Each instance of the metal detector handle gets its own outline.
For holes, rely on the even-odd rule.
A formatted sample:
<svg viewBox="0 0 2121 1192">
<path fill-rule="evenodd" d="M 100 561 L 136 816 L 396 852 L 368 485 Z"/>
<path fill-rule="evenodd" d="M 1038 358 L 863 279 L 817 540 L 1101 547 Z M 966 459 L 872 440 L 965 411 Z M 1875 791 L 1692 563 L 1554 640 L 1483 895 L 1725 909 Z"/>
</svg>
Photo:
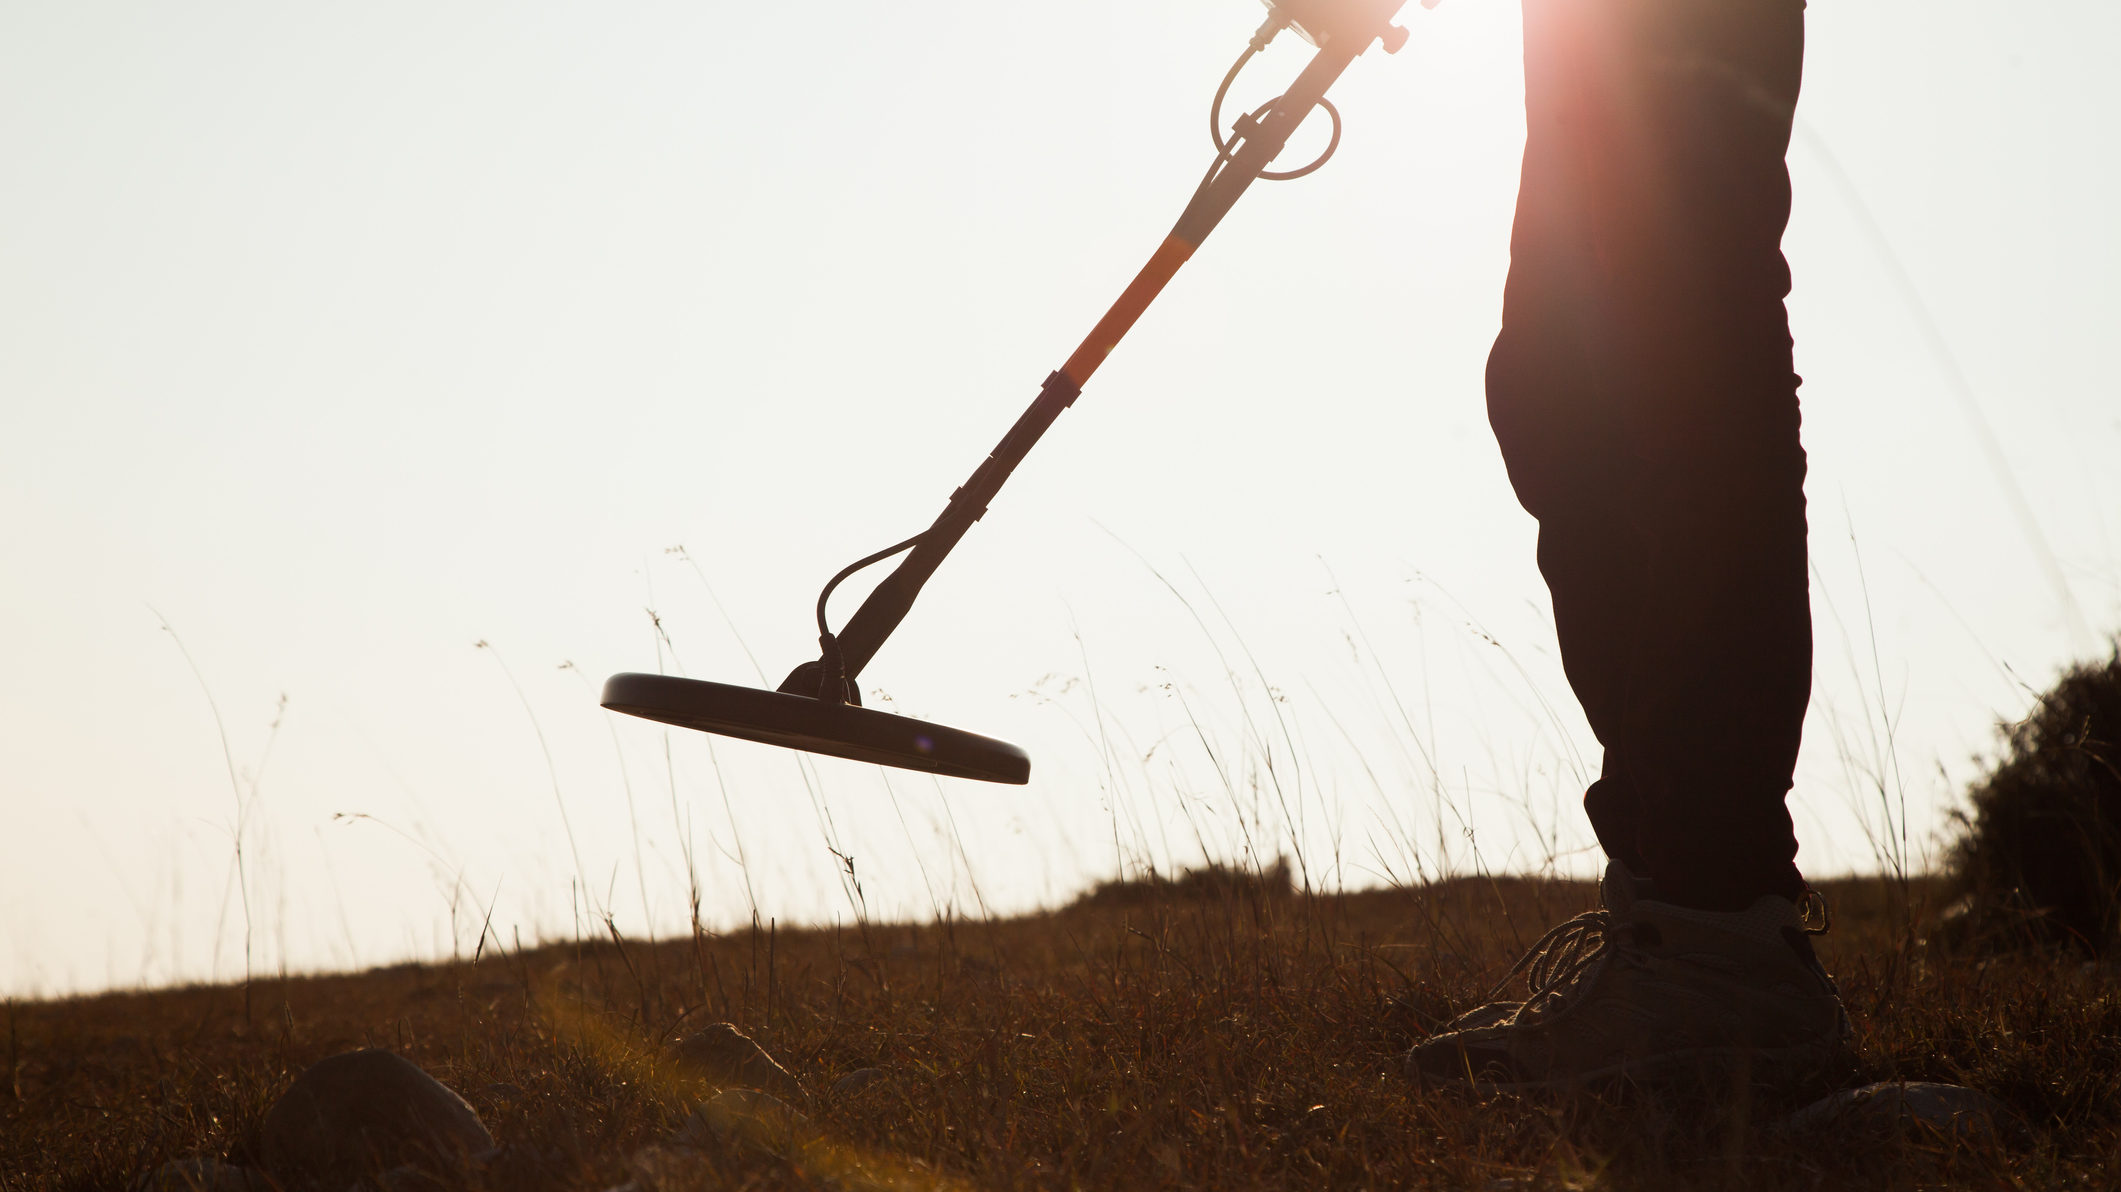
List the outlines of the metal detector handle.
<svg viewBox="0 0 2121 1192">
<path fill-rule="evenodd" d="M 1399 5 L 1388 0 L 1371 37 L 1340 36 L 1330 37 L 1264 118 L 1247 128 L 1233 155 L 1203 183 L 1159 248 L 1060 369 L 1048 376 L 1039 394 L 891 574 L 875 588 L 837 636 L 848 686 L 906 616 L 926 581 L 986 509 L 1009 475 L 1057 418 L 1079 395 L 1083 386 L 1190 256 L 1273 159 L 1343 71 L 1381 34 Z M 824 667 L 809 661 L 788 676 L 780 691 L 817 696 Z"/>
</svg>

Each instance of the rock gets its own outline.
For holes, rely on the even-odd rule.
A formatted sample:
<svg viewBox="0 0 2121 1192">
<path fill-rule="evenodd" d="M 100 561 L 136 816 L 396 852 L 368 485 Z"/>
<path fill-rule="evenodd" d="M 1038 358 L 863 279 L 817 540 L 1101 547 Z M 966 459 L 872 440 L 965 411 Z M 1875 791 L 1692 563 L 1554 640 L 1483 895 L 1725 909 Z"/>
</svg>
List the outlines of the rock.
<svg viewBox="0 0 2121 1192">
<path fill-rule="evenodd" d="M 681 1142 L 696 1143 L 708 1136 L 727 1144 L 762 1151 L 786 1158 L 796 1154 L 812 1134 L 809 1118 L 785 1102 L 761 1090 L 728 1087 L 701 1103 L 678 1135 Z"/>
<path fill-rule="evenodd" d="M 564 1185 L 568 1175 L 578 1168 L 579 1155 L 572 1139 L 549 1136 L 543 1146 L 513 1141 L 501 1143 L 485 1155 L 478 1157 L 477 1186 L 496 1190 Z"/>
<path fill-rule="evenodd" d="M 726 1022 L 707 1027 L 672 1046 L 667 1057 L 682 1075 L 723 1089 L 744 1088 L 760 1090 L 788 1100 L 804 1100 L 807 1095 L 799 1082 L 749 1037 Z"/>
<path fill-rule="evenodd" d="M 604 1192 L 724 1192 L 730 1186 L 724 1171 L 725 1165 L 711 1161 L 698 1150 L 688 1147 L 651 1144 L 634 1152 L 627 1165 L 632 1180 Z"/>
<path fill-rule="evenodd" d="M 348 1186 L 344 1192 L 455 1192 L 456 1182 L 449 1178 L 412 1165 L 403 1165 L 366 1177 Z"/>
<path fill-rule="evenodd" d="M 888 1081 L 890 1075 L 882 1069 L 875 1067 L 864 1067 L 849 1072 L 837 1079 L 830 1088 L 833 1099 L 844 1099 L 857 1094 L 880 1082 Z"/>
<path fill-rule="evenodd" d="M 2001 1133 L 2021 1134 L 2024 1129 L 2011 1112 L 1992 1096 L 1964 1086 L 1927 1082 L 1882 1082 L 1834 1093 L 1793 1113 L 1783 1124 L 1783 1130 L 1794 1133 L 1826 1130 L 1892 1133 L 1927 1130 L 1961 1140 L 1992 1138 Z"/>
<path fill-rule="evenodd" d="M 288 1188 L 336 1192 L 363 1177 L 374 1176 L 373 1186 L 417 1188 L 416 1173 L 460 1177 L 494 1149 L 494 1139 L 465 1100 L 409 1061 L 387 1050 L 369 1049 L 323 1059 L 302 1073 L 267 1113 L 259 1136 L 265 1169 Z"/>
<path fill-rule="evenodd" d="M 270 1183 L 261 1175 L 243 1167 L 208 1158 L 196 1157 L 168 1162 L 143 1174 L 130 1186 L 130 1192 L 266 1192 Z"/>
</svg>

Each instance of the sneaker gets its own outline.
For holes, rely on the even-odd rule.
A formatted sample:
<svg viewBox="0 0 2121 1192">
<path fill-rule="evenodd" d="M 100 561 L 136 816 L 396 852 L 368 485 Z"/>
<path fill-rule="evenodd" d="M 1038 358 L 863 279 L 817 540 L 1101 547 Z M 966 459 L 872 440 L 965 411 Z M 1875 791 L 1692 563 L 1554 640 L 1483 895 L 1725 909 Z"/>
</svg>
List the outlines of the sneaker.
<svg viewBox="0 0 2121 1192">
<path fill-rule="evenodd" d="M 1488 1000 L 1448 1021 L 1436 1034 L 1437 1038 L 1500 1026 L 1508 1022 L 1525 1003 L 1519 1000 L 1497 1000 L 1497 996 L 1507 989 L 1519 974 L 1534 968 L 1531 984 L 1536 988 L 1546 985 L 1548 959 L 1559 960 L 1568 949 L 1562 942 L 1593 931 L 1589 923 L 1625 923 L 1635 902 L 1650 895 L 1651 885 L 1647 878 L 1639 878 L 1618 861 L 1612 861 L 1602 878 L 1599 886 L 1600 909 L 1579 915 L 1551 930 L 1539 940 L 1488 995 Z"/>
<path fill-rule="evenodd" d="M 1618 1081 L 1667 1082 L 1698 1074 L 1725 1079 L 1741 1071 L 1763 1084 L 1799 1086 L 1847 1067 L 1851 1031 L 1836 989 L 1812 952 L 1806 914 L 1786 898 L 1764 897 L 1740 913 L 1705 912 L 1656 901 L 1653 889 L 1615 863 L 1601 885 L 1601 906 L 1557 926 L 1532 946 L 1490 998 L 1524 974 L 1529 990 L 1523 1001 L 1491 1001 L 1454 1020 L 1405 1056 L 1406 1075 L 1423 1083 L 1467 1085 L 1490 1091 L 1579 1088 Z"/>
</svg>

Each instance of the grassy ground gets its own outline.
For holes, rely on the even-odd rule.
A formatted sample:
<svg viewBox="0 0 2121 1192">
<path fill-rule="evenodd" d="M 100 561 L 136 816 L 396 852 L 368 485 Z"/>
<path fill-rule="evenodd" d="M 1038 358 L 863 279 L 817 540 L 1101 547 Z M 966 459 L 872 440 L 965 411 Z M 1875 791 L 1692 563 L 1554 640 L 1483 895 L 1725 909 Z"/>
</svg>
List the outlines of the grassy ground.
<svg viewBox="0 0 2121 1192">
<path fill-rule="evenodd" d="M 6 1087 L 0 1087 L 0 1188 L 118 1188 L 151 1164 L 196 1153 L 251 1162 L 263 1113 L 294 1075 L 319 1057 L 366 1045 L 398 1050 L 465 1095 L 508 1149 L 486 1176 L 496 1189 L 603 1188 L 637 1179 L 658 1188 L 899 1187 L 1168 1188 L 2121 1187 L 2121 997 L 2113 975 L 2064 957 L 1957 958 L 1922 948 L 1909 924 L 1930 892 L 1867 880 L 1831 887 L 1837 922 L 1820 951 L 1839 978 L 1864 1050 L 1861 1078 L 1962 1082 L 1998 1096 L 2029 1128 L 2022 1137 L 1781 1137 L 1770 1127 L 1789 1106 L 1756 1096 L 1550 1100 L 1418 1093 L 1394 1075 L 1394 1056 L 1427 1029 L 1470 1003 L 1544 927 L 1594 901 L 1580 883 L 1467 880 L 1430 888 L 1310 898 L 1251 881 L 1111 887 L 1055 913 L 1006 921 L 759 931 L 672 941 L 487 948 L 476 962 L 9 1006 Z M 753 1035 L 810 1088 L 815 1134 L 799 1145 L 730 1141 L 696 1130 L 676 1144 L 695 1096 L 655 1060 L 662 1044 L 723 1019 Z M 855 1093 L 833 1095 L 836 1079 L 869 1066 L 890 1074 Z"/>
</svg>

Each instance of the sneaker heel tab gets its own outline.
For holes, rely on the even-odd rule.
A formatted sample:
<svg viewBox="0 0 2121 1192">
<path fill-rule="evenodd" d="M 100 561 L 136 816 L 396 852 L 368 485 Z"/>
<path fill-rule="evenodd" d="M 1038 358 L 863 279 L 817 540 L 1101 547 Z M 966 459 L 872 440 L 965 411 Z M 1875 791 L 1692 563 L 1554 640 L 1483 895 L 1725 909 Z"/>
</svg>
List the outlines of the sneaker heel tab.
<svg viewBox="0 0 2121 1192">
<path fill-rule="evenodd" d="M 1803 931 L 1808 935 L 1824 935 L 1830 931 L 1832 924 L 1830 904 L 1823 894 L 1808 885 L 1804 894 L 1797 902 L 1797 908 Z"/>
<path fill-rule="evenodd" d="M 1635 871 L 1625 863 L 1616 859 L 1610 861 L 1600 880 L 1598 893 L 1601 907 L 1624 917 L 1638 901 L 1658 901 L 1658 892 L 1652 879 Z"/>
</svg>

